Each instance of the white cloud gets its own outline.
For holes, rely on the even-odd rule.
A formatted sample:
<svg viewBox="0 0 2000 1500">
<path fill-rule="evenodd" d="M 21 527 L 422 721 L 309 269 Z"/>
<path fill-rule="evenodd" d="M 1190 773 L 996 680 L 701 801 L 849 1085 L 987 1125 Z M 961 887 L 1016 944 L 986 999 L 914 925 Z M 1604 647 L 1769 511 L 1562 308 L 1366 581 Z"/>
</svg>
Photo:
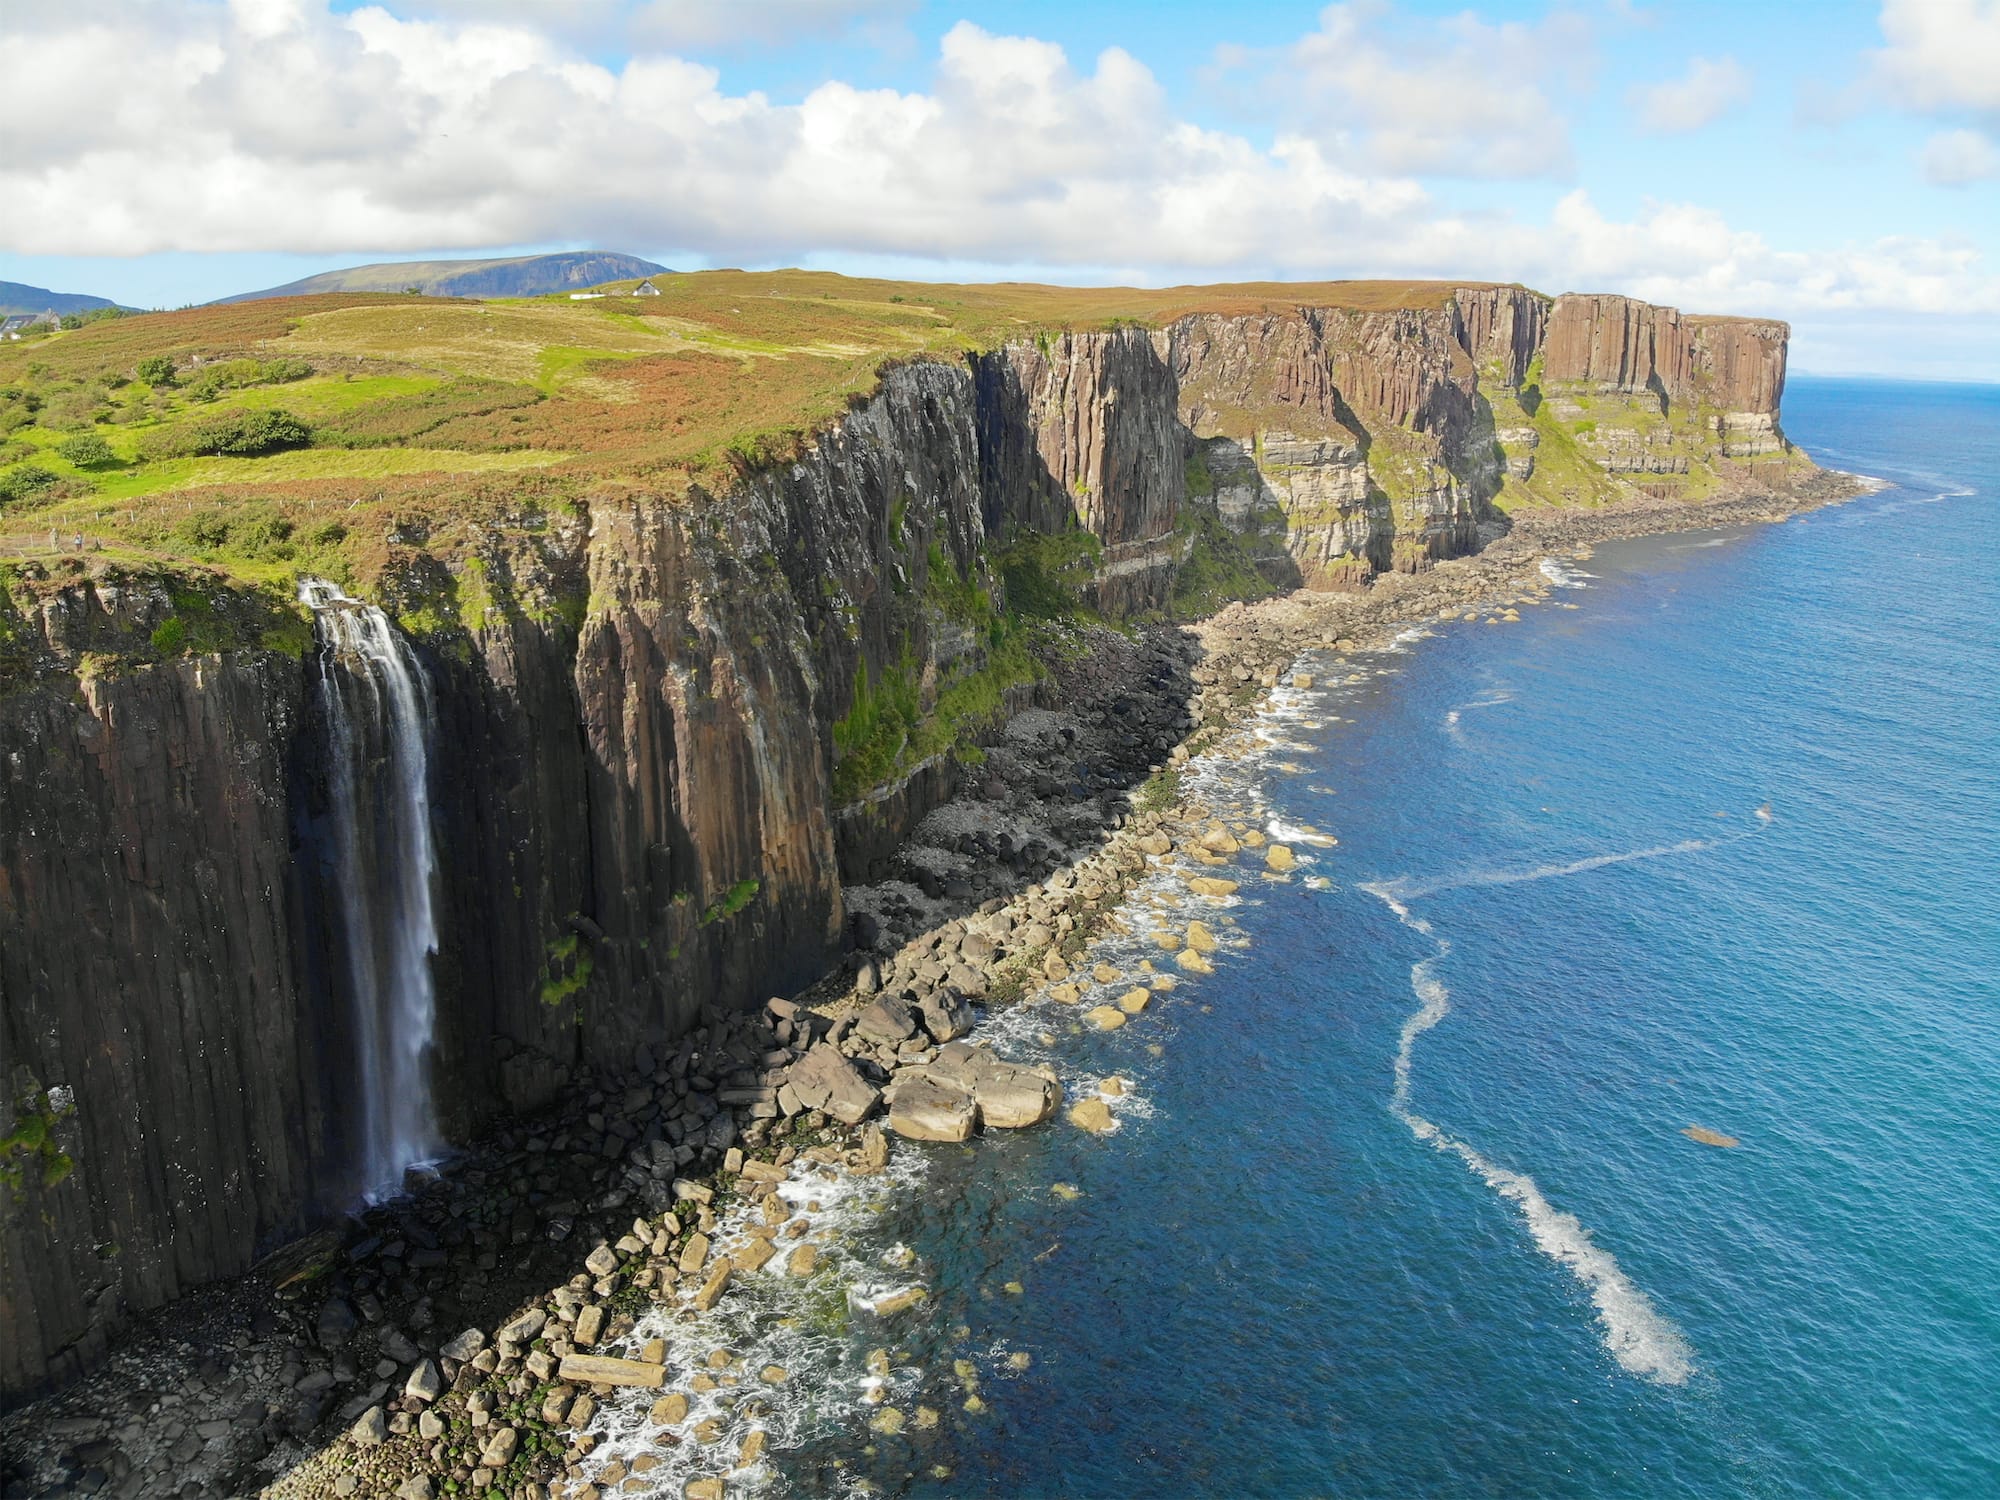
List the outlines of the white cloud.
<svg viewBox="0 0 2000 1500">
<path fill-rule="evenodd" d="M 1703 128 L 1752 96 L 1752 80 L 1749 72 L 1730 55 L 1718 59 L 1695 57 L 1683 77 L 1634 88 L 1630 94 L 1644 128 L 1661 133 L 1683 133 Z"/>
<path fill-rule="evenodd" d="M 1927 141 L 1920 157 L 1926 179 L 1934 183 L 1947 186 L 1961 186 L 2000 175 L 2000 150 L 1990 138 L 1975 130 L 1961 128 L 1938 132 Z"/>
<path fill-rule="evenodd" d="M 703 49 L 772 44 L 877 29 L 900 21 L 916 8 L 916 0 L 644 0 L 635 13 L 631 34 L 642 43 L 669 48 Z"/>
<path fill-rule="evenodd" d="M 1404 22 L 1384 0 L 1357 0 L 1325 7 L 1316 30 L 1289 48 L 1280 69 L 1264 82 L 1266 97 L 1310 133 L 1378 169 L 1401 173 L 1488 178 L 1567 177 L 1574 168 L 1567 121 L 1556 100 L 1587 88 L 1593 65 L 1591 32 L 1580 18 L 1560 11 L 1537 23 L 1486 24 L 1469 12 L 1433 22 Z"/>
<path fill-rule="evenodd" d="M 1652 204 L 1631 221 L 1606 220 L 1581 190 L 1564 197 L 1553 215 L 1554 238 L 1573 289 L 1616 290 L 1690 310 L 1772 316 L 1873 310 L 1964 315 L 2000 315 L 2000 279 L 1986 270 L 1977 247 L 1920 237 L 1888 236 L 1826 252 L 1805 253 L 1774 248 L 1758 233 L 1734 229 L 1715 211 L 1688 204 Z"/>
<path fill-rule="evenodd" d="M 1779 250 L 1692 204 L 1652 205 L 1628 221 L 1607 219 L 1581 191 L 1536 223 L 1504 211 L 1463 212 L 1381 160 L 1419 161 L 1442 140 L 1390 122 L 1360 147 L 1307 127 L 1284 127 L 1269 145 L 1186 121 L 1142 62 L 1115 48 L 1080 68 L 1058 46 L 960 24 L 944 37 L 927 87 L 909 92 L 826 82 L 794 103 L 725 90 L 715 69 L 658 51 L 606 68 L 519 21 L 402 20 L 379 8 L 332 15 L 321 0 L 244 0 L 237 6 L 144 6 L 122 14 L 76 0 L 71 21 L 52 10 L 9 51 L 10 87 L 0 93 L 0 248 L 25 254 L 102 255 L 245 250 L 351 254 L 556 243 L 681 252 L 732 265 L 854 260 L 1040 268 L 1084 279 L 1114 268 L 1151 280 L 1389 275 L 1518 279 L 1547 288 L 1618 289 L 1695 309 L 1789 314 L 1815 308 L 2000 311 L 2000 286 L 1969 247 L 1894 239 L 1813 257 Z M 1490 99 L 1465 105 L 1453 129 L 1516 119 Z M 1335 7 L 1308 50 L 1327 46 L 1359 14 Z M 1451 34 L 1500 46 L 1508 30 L 1461 19 Z M 1391 82 L 1411 76 L 1392 56 Z"/>
<path fill-rule="evenodd" d="M 519 25 L 574 41 L 706 52 L 820 40 L 852 33 L 878 34 L 904 20 L 916 8 L 917 0 L 400 0 L 395 9 L 406 17 Z"/>
<path fill-rule="evenodd" d="M 1964 110 L 2000 113 L 2000 0 L 1884 0 L 1878 22 L 1888 45 L 1873 57 L 1877 74 L 1905 104 L 1924 111 Z"/>
</svg>

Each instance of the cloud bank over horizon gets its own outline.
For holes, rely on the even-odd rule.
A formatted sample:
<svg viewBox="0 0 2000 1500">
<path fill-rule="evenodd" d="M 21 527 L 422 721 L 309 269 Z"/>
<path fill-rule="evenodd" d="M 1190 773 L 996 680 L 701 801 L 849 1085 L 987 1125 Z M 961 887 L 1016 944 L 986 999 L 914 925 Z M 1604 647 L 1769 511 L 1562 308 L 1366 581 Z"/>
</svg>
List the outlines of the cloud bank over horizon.
<svg viewBox="0 0 2000 1500">
<path fill-rule="evenodd" d="M 1616 212 L 1585 173 L 1564 105 L 1597 87 L 1599 20 L 1560 10 L 1531 21 L 1409 15 L 1376 0 L 1326 6 L 1315 27 L 1280 48 L 1218 48 L 1211 76 L 1240 106 L 1227 127 L 1199 118 L 1135 52 L 1113 45 L 1080 59 L 1055 42 L 958 21 L 941 35 L 920 87 L 863 86 L 829 78 L 786 98 L 726 84 L 718 66 L 683 53 L 896 25 L 906 0 L 787 0 L 763 9 L 698 0 L 580 0 L 570 7 L 432 0 L 340 11 L 324 0 L 257 0 L 142 7 L 78 0 L 9 8 L 10 87 L 0 95 L 0 192 L 7 204 L 0 249 L 27 257 L 271 252 L 354 257 L 560 243 L 683 253 L 711 264 L 894 263 L 925 275 L 967 265 L 1068 279 L 1195 280 L 1369 276 L 1517 279 L 1545 289 L 1609 289 L 1716 313 L 2000 316 L 2000 278 L 1972 240 L 1863 223 L 1833 248 L 1787 246 L 1701 202 L 1643 198 Z M 1971 184 L 2000 171 L 1989 130 L 2000 108 L 2000 2 L 1889 0 L 1864 84 L 1937 127 L 1919 162 L 1936 183 Z M 1756 80 L 1733 56 L 1690 56 L 1623 92 L 1643 131 L 1685 137 L 1746 104 Z M 1939 28 L 1943 11 L 1959 11 L 1969 43 Z"/>
</svg>

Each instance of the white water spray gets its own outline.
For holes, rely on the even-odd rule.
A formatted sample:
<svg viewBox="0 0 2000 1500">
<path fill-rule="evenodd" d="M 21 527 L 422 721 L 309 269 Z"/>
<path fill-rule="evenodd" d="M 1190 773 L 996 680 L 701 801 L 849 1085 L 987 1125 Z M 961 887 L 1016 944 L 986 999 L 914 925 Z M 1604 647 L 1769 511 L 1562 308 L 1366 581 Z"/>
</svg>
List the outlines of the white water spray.
<svg viewBox="0 0 2000 1500">
<path fill-rule="evenodd" d="M 432 1046 L 435 1006 L 431 960 L 437 945 L 432 893 L 435 868 L 428 784 L 431 699 L 428 681 L 412 651 L 379 608 L 349 599 L 331 582 L 305 580 L 298 596 L 312 611 L 321 648 L 320 693 L 330 736 L 328 777 L 333 819 L 340 929 L 352 1000 L 358 1077 L 357 1168 L 362 1194 L 372 1202 L 401 1192 L 406 1168 L 437 1156 L 441 1149 L 432 1109 L 426 1055 Z"/>
</svg>

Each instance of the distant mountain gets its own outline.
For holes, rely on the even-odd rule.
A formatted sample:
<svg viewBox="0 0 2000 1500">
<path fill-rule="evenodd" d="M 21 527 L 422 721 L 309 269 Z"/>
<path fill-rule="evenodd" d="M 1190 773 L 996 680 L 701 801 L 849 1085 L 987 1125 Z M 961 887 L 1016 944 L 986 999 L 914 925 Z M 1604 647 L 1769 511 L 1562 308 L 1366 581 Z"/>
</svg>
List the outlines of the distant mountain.
<svg viewBox="0 0 2000 1500">
<path fill-rule="evenodd" d="M 110 300 L 90 295 L 54 292 L 47 289 L 9 281 L 0 281 L 0 317 L 53 311 L 59 314 L 74 314 L 118 306 Z"/>
<path fill-rule="evenodd" d="M 279 287 L 218 299 L 223 304 L 277 297 L 353 291 L 398 292 L 414 287 L 429 296 L 518 297 L 539 295 L 665 272 L 668 268 L 629 255 L 605 252 L 566 252 L 522 257 L 371 264 L 312 276 Z"/>
</svg>

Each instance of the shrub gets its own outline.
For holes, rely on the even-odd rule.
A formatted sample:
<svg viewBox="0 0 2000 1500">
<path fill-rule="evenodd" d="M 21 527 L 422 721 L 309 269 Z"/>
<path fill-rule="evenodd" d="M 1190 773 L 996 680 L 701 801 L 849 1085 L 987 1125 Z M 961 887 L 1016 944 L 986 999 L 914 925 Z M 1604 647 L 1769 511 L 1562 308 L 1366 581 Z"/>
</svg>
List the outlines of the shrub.
<svg viewBox="0 0 2000 1500">
<path fill-rule="evenodd" d="M 197 401 L 211 401 L 223 390 L 292 382 L 306 378 L 314 373 L 313 367 L 301 359 L 283 358 L 266 361 L 244 358 L 214 363 L 203 367 L 198 378 L 187 385 L 188 394 Z"/>
<path fill-rule="evenodd" d="M 120 461 L 118 455 L 104 439 L 92 433 L 83 433 L 66 439 L 57 446 L 55 451 L 64 460 L 80 468 L 97 468 L 117 465 Z"/>
<path fill-rule="evenodd" d="M 59 480 L 53 472 L 35 465 L 24 465 L 0 474 L 0 503 L 20 500 L 56 484 Z"/>
<path fill-rule="evenodd" d="M 282 410 L 273 409 L 264 411 L 236 411 L 224 413 L 197 425 L 186 437 L 187 452 L 198 455 L 255 456 L 310 445 L 312 431 L 306 423 Z"/>
<path fill-rule="evenodd" d="M 172 386 L 175 382 L 175 364 L 170 356 L 152 356 L 137 362 L 133 378 L 152 386 Z"/>
</svg>

